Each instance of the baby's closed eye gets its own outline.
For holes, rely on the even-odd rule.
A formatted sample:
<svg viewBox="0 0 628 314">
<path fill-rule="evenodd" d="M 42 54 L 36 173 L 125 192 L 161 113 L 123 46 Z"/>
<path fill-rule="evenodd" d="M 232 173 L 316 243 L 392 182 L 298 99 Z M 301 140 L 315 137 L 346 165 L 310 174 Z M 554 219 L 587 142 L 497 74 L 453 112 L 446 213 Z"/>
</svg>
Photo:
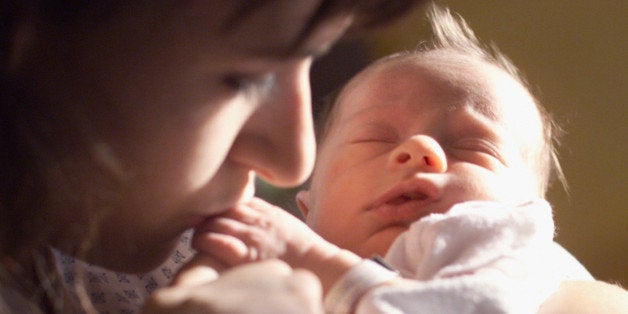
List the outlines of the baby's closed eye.
<svg viewBox="0 0 628 314">
<path fill-rule="evenodd" d="M 498 146 L 492 142 L 488 140 L 480 138 L 464 138 L 449 142 L 446 146 L 447 150 L 455 157 L 458 159 L 479 164 L 481 166 L 492 166 L 493 162 L 498 162 L 504 165 L 506 165 L 501 152 Z"/>
<path fill-rule="evenodd" d="M 349 143 L 352 144 L 376 143 L 389 144 L 393 144 L 398 143 L 399 139 L 399 135 L 394 128 L 385 124 L 377 123 L 367 124 L 359 128 L 354 130 L 351 134 L 349 138 Z"/>
<path fill-rule="evenodd" d="M 370 136 L 365 136 L 361 137 L 358 137 L 354 138 L 349 141 L 350 144 L 381 144 L 394 144 L 398 141 L 397 140 L 389 138 L 384 137 Z"/>
</svg>

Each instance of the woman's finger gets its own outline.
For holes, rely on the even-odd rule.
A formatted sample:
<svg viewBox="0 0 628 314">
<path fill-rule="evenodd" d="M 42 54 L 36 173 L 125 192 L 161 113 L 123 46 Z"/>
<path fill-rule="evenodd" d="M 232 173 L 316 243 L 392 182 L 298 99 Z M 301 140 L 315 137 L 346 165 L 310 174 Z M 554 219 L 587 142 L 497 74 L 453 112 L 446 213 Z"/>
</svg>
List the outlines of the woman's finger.
<svg viewBox="0 0 628 314">
<path fill-rule="evenodd" d="M 175 277 L 172 282 L 172 286 L 189 286 L 202 285 L 215 280 L 219 277 L 219 273 L 226 269 L 225 265 L 219 262 L 215 259 L 209 256 L 202 254 L 197 254 L 191 261 L 181 268 Z"/>
</svg>

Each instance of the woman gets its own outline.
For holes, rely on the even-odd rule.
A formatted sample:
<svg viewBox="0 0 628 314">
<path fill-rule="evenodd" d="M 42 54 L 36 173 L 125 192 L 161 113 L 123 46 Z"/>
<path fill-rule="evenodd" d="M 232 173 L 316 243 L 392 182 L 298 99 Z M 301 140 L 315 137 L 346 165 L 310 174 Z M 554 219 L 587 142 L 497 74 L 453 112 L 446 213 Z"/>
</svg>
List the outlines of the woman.
<svg viewBox="0 0 628 314">
<path fill-rule="evenodd" d="M 2 299 L 9 311 L 19 312 L 25 309 L 47 312 L 67 310 L 75 305 L 64 302 L 50 259 L 50 247 L 111 270 L 136 273 L 150 270 L 164 261 L 183 232 L 251 197 L 255 174 L 280 187 L 301 183 L 311 170 L 314 147 L 311 123 L 308 72 L 313 59 L 327 50 L 348 29 L 358 29 L 391 19 L 410 8 L 415 1 L 271 1 L 41 1 L 2 1 L 1 56 L 2 197 L 1 208 Z M 264 293 L 262 306 L 294 305 L 319 310 L 318 283 L 312 276 L 294 273 L 282 263 L 251 265 L 261 287 L 249 287 L 251 268 L 235 269 L 205 287 L 210 292 L 233 286 L 241 295 L 258 301 L 255 294 Z M 200 305 L 202 309 L 245 310 L 250 302 L 229 302 L 222 299 Z M 172 299 L 159 297 L 152 305 L 155 311 Z M 183 287 L 174 289 L 185 299 L 192 293 Z M 183 270 L 178 284 L 187 281 Z M 165 310 L 177 310 L 171 301 Z M 198 271 L 198 267 L 189 267 L 188 272 Z"/>
</svg>

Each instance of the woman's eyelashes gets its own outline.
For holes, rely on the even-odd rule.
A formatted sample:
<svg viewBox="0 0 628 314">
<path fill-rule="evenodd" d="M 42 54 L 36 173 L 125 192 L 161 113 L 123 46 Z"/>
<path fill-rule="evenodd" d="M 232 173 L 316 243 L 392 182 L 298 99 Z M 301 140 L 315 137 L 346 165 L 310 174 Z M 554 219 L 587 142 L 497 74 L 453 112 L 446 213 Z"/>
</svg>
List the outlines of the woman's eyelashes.
<svg viewBox="0 0 628 314">
<path fill-rule="evenodd" d="M 264 94 L 269 92 L 273 87 L 275 85 L 276 77 L 275 73 L 269 73 L 256 74 L 244 73 L 231 73 L 224 75 L 223 80 L 222 78 L 223 83 L 229 90 L 249 96 Z"/>
</svg>

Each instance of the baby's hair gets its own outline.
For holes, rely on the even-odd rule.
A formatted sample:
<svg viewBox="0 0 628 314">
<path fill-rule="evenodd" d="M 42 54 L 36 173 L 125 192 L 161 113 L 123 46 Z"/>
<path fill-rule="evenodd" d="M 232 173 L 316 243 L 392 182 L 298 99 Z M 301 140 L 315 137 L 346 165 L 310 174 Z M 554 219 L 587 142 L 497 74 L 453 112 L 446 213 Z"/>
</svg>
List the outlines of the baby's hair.
<svg viewBox="0 0 628 314">
<path fill-rule="evenodd" d="M 431 41 L 422 43 L 414 51 L 404 51 L 380 58 L 367 67 L 368 69 L 392 62 L 425 56 L 429 53 L 438 52 L 446 52 L 471 58 L 478 61 L 495 66 L 502 70 L 525 88 L 533 99 L 539 114 L 542 126 L 542 148 L 539 154 L 540 162 L 535 162 L 537 158 L 530 158 L 530 167 L 536 167 L 538 178 L 540 195 L 545 195 L 549 186 L 552 174 L 554 173 L 567 191 L 567 185 L 557 157 L 556 147 L 558 143 L 558 137 L 561 131 L 549 113 L 532 94 L 528 84 L 514 64 L 493 45 L 487 46 L 482 44 L 463 18 L 450 12 L 450 10 L 432 3 L 428 6 L 427 15 L 432 31 Z M 325 139 L 330 128 L 334 122 L 335 112 L 340 95 L 351 84 L 352 80 L 341 89 L 328 97 L 318 109 L 316 119 L 316 130 L 317 142 L 321 145 Z M 356 76 L 357 77 L 364 73 L 366 69 Z"/>
</svg>

